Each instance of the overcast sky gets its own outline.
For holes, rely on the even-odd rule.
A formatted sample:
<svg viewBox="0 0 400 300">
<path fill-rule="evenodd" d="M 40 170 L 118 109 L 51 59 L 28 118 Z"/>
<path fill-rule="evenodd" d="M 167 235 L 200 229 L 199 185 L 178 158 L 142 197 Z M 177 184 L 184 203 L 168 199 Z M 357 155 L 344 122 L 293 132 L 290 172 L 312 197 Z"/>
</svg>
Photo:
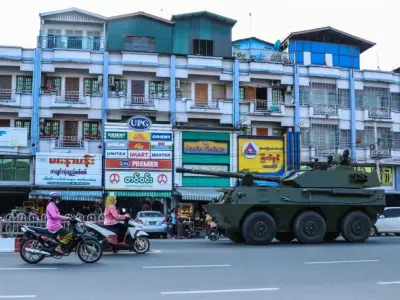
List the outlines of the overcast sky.
<svg viewBox="0 0 400 300">
<path fill-rule="evenodd" d="M 90 0 L 23 0 L 17 1 L 3 0 L 0 22 L 0 45 L 8 45 L 34 48 L 39 30 L 39 13 L 72 7 L 76 7 L 106 16 L 125 14 L 141 10 L 165 18 L 170 18 L 172 14 L 176 14 L 202 10 L 206 10 L 238 20 L 233 29 L 233 39 L 246 37 L 250 36 L 250 20 L 249 13 L 251 13 L 251 35 L 274 43 L 278 39 L 282 40 L 291 32 L 326 26 L 330 26 L 371 41 L 378 44 L 361 55 L 361 69 L 377 69 L 378 64 L 381 70 L 392 70 L 400 65 L 400 0 L 307 0 L 237 0 L 233 1 L 211 0 L 168 0 L 142 0 L 136 1 L 116 0 L 112 1 Z"/>
</svg>

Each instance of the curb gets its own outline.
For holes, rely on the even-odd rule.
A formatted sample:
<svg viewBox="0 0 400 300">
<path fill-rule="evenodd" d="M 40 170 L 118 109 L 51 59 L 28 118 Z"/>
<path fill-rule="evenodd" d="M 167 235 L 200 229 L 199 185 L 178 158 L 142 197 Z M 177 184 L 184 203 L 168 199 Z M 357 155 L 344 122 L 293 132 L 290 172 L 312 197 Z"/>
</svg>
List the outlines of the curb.
<svg viewBox="0 0 400 300">
<path fill-rule="evenodd" d="M 20 238 L 0 238 L 0 253 L 12 253 L 19 252 L 20 246 Z"/>
</svg>

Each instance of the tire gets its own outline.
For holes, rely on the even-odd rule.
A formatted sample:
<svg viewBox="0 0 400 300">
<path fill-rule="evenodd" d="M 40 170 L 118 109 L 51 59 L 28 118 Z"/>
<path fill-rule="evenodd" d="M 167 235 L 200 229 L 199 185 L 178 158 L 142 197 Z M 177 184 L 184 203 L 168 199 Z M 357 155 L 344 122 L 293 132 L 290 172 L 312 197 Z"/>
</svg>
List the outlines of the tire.
<svg viewBox="0 0 400 300">
<path fill-rule="evenodd" d="M 37 243 L 39 247 L 38 247 L 39 249 L 43 248 L 43 244 L 39 241 L 35 239 L 27 239 L 23 241 L 20 246 L 20 250 L 19 252 L 21 257 L 26 263 L 31 264 L 37 264 L 41 262 L 45 257 L 44 255 L 38 255 L 38 258 L 35 260 L 31 260 L 26 257 L 25 256 L 25 245 L 29 242 L 35 242 Z"/>
<path fill-rule="evenodd" d="M 76 252 L 80 260 L 85 263 L 94 263 L 98 262 L 101 258 L 103 254 L 102 246 L 101 245 L 98 241 L 93 239 L 88 239 L 90 240 L 82 241 L 78 244 Z M 83 254 L 87 247 L 88 246 L 90 246 L 96 249 L 96 253 L 98 252 L 97 256 L 95 256 L 95 258 L 91 260 L 87 259 L 83 257 Z"/>
<path fill-rule="evenodd" d="M 373 226 L 370 231 L 370 234 L 368 235 L 373 236 L 377 236 L 378 234 L 378 232 L 375 226 Z"/>
<path fill-rule="evenodd" d="M 293 231 L 297 240 L 302 244 L 317 244 L 322 242 L 324 238 L 326 231 L 326 224 L 324 219 L 319 213 L 312 211 L 305 211 L 297 216 L 294 223 L 294 227 Z"/>
<path fill-rule="evenodd" d="M 352 211 L 344 216 L 341 223 L 341 233 L 345 240 L 351 243 L 360 243 L 365 242 L 369 238 L 371 229 L 373 226 L 370 218 L 364 213 L 360 211 Z"/>
<path fill-rule="evenodd" d="M 275 237 L 279 242 L 284 243 L 289 243 L 295 239 L 295 237 L 293 233 L 289 232 L 278 232 Z"/>
<path fill-rule="evenodd" d="M 395 236 L 400 236 L 400 233 L 394 233 Z"/>
<path fill-rule="evenodd" d="M 244 221 L 242 226 L 242 230 L 243 236 L 247 243 L 252 244 L 261 245 L 270 243 L 276 235 L 276 223 L 273 217 L 269 214 L 261 211 L 257 211 L 252 213 L 248 215 Z"/>
<path fill-rule="evenodd" d="M 245 243 L 246 241 L 243 236 L 240 232 L 233 232 L 227 231 L 226 233 L 228 238 L 233 242 L 238 243 Z"/>
<path fill-rule="evenodd" d="M 150 248 L 150 243 L 149 239 L 145 236 L 138 236 L 133 242 L 133 250 L 138 254 L 144 254 L 148 252 Z M 140 247 L 137 246 L 140 244 Z"/>
<path fill-rule="evenodd" d="M 322 239 L 326 242 L 331 242 L 335 240 L 340 236 L 340 232 L 326 232 L 324 238 Z"/>
<path fill-rule="evenodd" d="M 208 235 L 208 237 L 211 241 L 215 241 L 219 239 L 220 235 L 220 233 L 218 229 L 214 229 L 210 230 L 210 231 Z"/>
</svg>

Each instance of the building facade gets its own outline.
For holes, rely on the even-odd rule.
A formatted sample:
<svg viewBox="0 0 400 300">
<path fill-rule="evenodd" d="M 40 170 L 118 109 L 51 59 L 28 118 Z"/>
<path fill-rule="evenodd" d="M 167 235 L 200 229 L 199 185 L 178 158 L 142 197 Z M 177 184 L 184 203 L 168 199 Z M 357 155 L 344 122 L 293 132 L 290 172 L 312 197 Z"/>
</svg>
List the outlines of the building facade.
<svg viewBox="0 0 400 300">
<path fill-rule="evenodd" d="M 133 201 L 138 198 L 157 198 L 159 203 L 174 206 L 177 202 L 210 200 L 221 194 L 216 189 L 237 185 L 234 179 L 183 175 L 172 172 L 175 167 L 197 167 L 215 170 L 268 169 L 266 173 L 278 175 L 289 168 L 304 168 L 316 158 L 323 162 L 327 156 L 339 154 L 345 149 L 351 149 L 352 161 L 369 172 L 379 170 L 384 188 L 389 194 L 400 190 L 400 73 L 360 69 L 360 54 L 375 44 L 330 27 L 292 33 L 282 42 L 270 43 L 254 38 L 232 42 L 232 29 L 236 21 L 207 11 L 176 15 L 169 20 L 140 12 L 107 18 L 78 8 L 42 13 L 36 48 L 0 47 L 0 181 L 1 197 L 16 199 L 18 203 L 6 206 L 36 205 L 53 190 L 59 190 L 65 199 L 86 202 L 99 201 L 106 190 Z M 139 188 L 134 185 L 111 183 L 110 179 L 133 177 L 132 172 L 140 177 L 162 173 L 167 176 L 169 189 L 155 185 Z M 131 140 L 136 131 L 126 124 L 134 116 L 146 116 L 154 127 L 141 134 L 149 140 Z M 246 160 L 259 143 L 270 143 L 277 143 L 276 153 L 256 153 L 260 164 L 246 167 Z M 170 141 L 152 140 L 152 133 L 172 134 Z M 248 55 L 239 54 L 240 49 L 248 51 Z"/>
</svg>

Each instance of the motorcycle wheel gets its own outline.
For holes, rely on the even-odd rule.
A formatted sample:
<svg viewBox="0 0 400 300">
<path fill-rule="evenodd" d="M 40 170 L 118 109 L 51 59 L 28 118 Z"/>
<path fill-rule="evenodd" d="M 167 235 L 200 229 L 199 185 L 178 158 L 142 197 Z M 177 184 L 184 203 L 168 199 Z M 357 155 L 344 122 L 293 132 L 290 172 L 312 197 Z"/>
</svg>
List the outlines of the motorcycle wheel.
<svg viewBox="0 0 400 300">
<path fill-rule="evenodd" d="M 77 249 L 77 254 L 80 260 L 85 263 L 94 263 L 98 262 L 101 258 L 103 254 L 103 251 L 100 243 L 96 240 L 86 240 L 86 242 L 82 241 L 78 244 Z M 93 256 L 90 254 L 94 251 L 95 251 Z M 88 249 L 91 252 L 89 253 L 88 254 Z"/>
<path fill-rule="evenodd" d="M 220 235 L 220 232 L 218 230 L 214 229 L 212 229 L 211 231 L 210 229 L 209 235 L 210 236 L 208 236 L 211 241 L 215 241 L 219 239 Z"/>
<path fill-rule="evenodd" d="M 192 231 L 190 227 L 185 227 L 184 230 L 184 235 L 186 238 L 187 239 L 191 239 L 192 237 Z"/>
<path fill-rule="evenodd" d="M 150 248 L 150 242 L 148 238 L 144 236 L 138 236 L 133 242 L 133 249 L 136 253 L 140 254 L 144 254 L 148 252 Z"/>
<path fill-rule="evenodd" d="M 27 239 L 22 242 L 20 246 L 20 255 L 23 260 L 27 263 L 32 264 L 37 264 L 41 262 L 45 257 L 44 255 L 35 254 L 31 254 L 26 251 L 26 247 L 28 243 L 36 245 L 32 248 L 37 249 L 41 249 L 43 248 L 43 244 L 39 241 L 35 239 Z M 35 259 L 29 258 L 32 256 L 36 256 L 37 258 Z M 31 245 L 30 249 L 32 247 Z"/>
</svg>

